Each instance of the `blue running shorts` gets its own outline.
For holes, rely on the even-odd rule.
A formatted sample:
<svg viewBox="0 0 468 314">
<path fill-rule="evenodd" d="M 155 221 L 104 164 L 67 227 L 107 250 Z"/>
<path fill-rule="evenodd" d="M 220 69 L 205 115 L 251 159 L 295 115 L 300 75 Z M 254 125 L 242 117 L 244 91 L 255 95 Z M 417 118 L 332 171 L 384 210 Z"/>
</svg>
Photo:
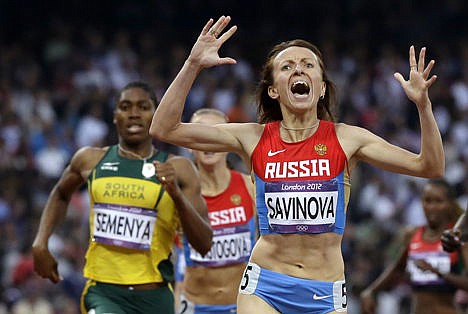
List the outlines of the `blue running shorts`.
<svg viewBox="0 0 468 314">
<path fill-rule="evenodd" d="M 253 294 L 259 297 L 269 304 L 275 309 L 281 313 L 296 314 L 308 313 L 313 314 L 323 314 L 333 312 L 331 311 L 345 312 L 347 304 L 345 281 L 325 282 L 299 278 L 290 276 L 265 269 L 254 263 L 249 262 L 245 269 L 239 290 L 240 294 Z"/>
</svg>

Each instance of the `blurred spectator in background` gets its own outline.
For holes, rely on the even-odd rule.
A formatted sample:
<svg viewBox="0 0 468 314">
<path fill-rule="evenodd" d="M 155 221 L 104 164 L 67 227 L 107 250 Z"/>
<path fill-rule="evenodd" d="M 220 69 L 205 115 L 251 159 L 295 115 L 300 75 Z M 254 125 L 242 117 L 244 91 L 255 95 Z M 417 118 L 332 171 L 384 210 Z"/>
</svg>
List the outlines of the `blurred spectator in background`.
<svg viewBox="0 0 468 314">
<path fill-rule="evenodd" d="M 384 271 L 374 282 L 361 293 L 362 310 L 364 314 L 372 314 L 377 313 L 375 300 L 379 291 L 387 289 L 393 285 L 397 285 L 408 280 L 411 284 L 412 289 L 411 308 L 411 313 L 420 314 L 432 313 L 437 314 L 443 314 L 456 313 L 454 302 L 454 294 L 457 288 L 468 288 L 468 277 L 463 276 L 463 271 L 467 268 L 468 262 L 463 258 L 464 254 L 444 252 L 440 240 L 443 230 L 453 225 L 462 211 L 455 199 L 455 195 L 452 188 L 445 180 L 435 179 L 427 182 L 423 189 L 421 197 L 427 224 L 409 229 L 404 232 L 399 256 Z M 391 310 L 387 307 L 382 308 L 377 312 L 389 314 Z M 393 313 L 399 313 L 396 309 Z"/>
</svg>

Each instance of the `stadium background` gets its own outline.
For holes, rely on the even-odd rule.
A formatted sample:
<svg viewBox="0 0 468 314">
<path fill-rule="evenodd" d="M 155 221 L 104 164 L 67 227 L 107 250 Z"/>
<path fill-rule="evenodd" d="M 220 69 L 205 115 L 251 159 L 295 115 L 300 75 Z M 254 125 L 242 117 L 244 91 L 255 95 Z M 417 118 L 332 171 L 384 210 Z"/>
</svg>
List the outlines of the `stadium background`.
<svg viewBox="0 0 468 314">
<path fill-rule="evenodd" d="M 467 2 L 463 0 L 431 1 L 414 0 L 246 1 L 240 0 L 227 4 L 223 1 L 18 1 L 0 0 L 0 313 L 9 313 L 20 304 L 40 299 L 54 310 L 34 313 L 77 313 L 77 303 L 83 282 L 81 273 L 88 236 L 87 223 L 88 205 L 85 187 L 73 197 L 66 220 L 51 239 L 50 246 L 59 260 L 60 270 L 65 279 L 60 285 L 54 285 L 33 275 L 30 247 L 48 193 L 75 150 L 84 145 L 106 145 L 117 141 L 111 118 L 115 92 L 130 80 L 144 79 L 154 87 L 160 97 L 181 66 L 207 18 L 229 13 L 239 30 L 222 49 L 221 54 L 235 57 L 239 64 L 207 70 L 199 77 L 188 99 L 184 119 L 201 106 L 219 108 L 228 114 L 232 121 L 256 121 L 253 93 L 260 69 L 270 46 L 284 40 L 302 38 L 312 41 L 321 48 L 331 77 L 339 87 L 339 120 L 367 128 L 394 143 L 415 151 L 419 145 L 418 120 L 414 104 L 408 101 L 392 74 L 396 71 L 408 75 L 408 46 L 428 46 L 428 59 L 436 59 L 434 72 L 439 77 L 430 94 L 446 150 L 446 178 L 455 186 L 460 206 L 466 209 L 468 178 L 468 53 Z M 343 245 L 347 277 L 350 314 L 359 314 L 358 294 L 394 256 L 396 239 L 404 226 L 425 223 L 418 196 L 423 180 L 392 174 L 362 165 L 352 175 L 353 188 Z M 407 313 L 409 287 L 403 284 L 381 296 L 381 303 L 386 309 L 385 314 Z M 189 156 L 188 152 L 163 143 L 155 143 L 158 147 Z M 242 170 L 244 166 L 232 155 L 232 165 Z"/>
</svg>

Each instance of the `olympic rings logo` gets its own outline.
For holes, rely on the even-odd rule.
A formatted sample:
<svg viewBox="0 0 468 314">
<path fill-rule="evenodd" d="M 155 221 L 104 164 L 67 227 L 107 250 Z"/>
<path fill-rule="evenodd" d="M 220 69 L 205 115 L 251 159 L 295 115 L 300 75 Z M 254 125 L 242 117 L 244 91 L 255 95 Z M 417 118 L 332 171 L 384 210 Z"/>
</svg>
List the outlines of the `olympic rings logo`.
<svg viewBox="0 0 468 314">
<path fill-rule="evenodd" d="M 297 225 L 296 228 L 297 231 L 304 232 L 308 230 L 310 228 L 306 225 Z"/>
</svg>

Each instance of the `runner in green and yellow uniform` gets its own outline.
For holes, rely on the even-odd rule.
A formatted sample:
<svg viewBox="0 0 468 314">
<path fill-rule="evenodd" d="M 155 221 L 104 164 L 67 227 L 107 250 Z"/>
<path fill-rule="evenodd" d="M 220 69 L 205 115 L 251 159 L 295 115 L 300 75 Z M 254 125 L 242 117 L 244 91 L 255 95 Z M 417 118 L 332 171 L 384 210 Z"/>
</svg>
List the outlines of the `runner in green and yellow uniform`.
<svg viewBox="0 0 468 314">
<path fill-rule="evenodd" d="M 158 103 L 153 91 L 145 82 L 133 82 L 124 87 L 119 95 L 114 114 L 114 120 L 119 136 L 119 144 L 103 148 L 85 147 L 78 150 L 52 191 L 44 210 L 33 247 L 35 270 L 39 275 L 56 283 L 62 280 L 57 270 L 57 262 L 48 249 L 48 240 L 54 229 L 64 217 L 72 194 L 86 181 L 90 198 L 90 237 L 83 274 L 88 280 L 83 292 L 81 305 L 82 313 L 123 313 L 174 313 L 173 293 L 169 284 L 173 279 L 173 266 L 170 260 L 176 230 L 181 227 L 193 247 L 203 255 L 211 248 L 212 231 L 208 219 L 206 205 L 200 193 L 199 175 L 191 161 L 182 157 L 169 155 L 154 148 L 148 132 L 152 117 Z"/>
</svg>

